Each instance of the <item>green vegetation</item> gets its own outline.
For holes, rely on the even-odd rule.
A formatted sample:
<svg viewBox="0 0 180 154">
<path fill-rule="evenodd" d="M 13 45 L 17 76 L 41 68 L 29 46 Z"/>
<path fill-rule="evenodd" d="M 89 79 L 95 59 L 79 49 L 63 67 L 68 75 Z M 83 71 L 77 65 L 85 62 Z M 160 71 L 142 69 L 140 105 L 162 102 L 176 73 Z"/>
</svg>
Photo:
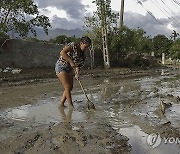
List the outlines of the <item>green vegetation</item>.
<svg viewBox="0 0 180 154">
<path fill-rule="evenodd" d="M 115 64 L 123 65 L 121 61 L 125 61 L 123 63 L 129 58 L 129 55 L 134 56 L 134 60 L 132 63 L 139 65 L 144 65 L 140 62 L 144 61 L 148 65 L 149 62 L 145 61 L 146 57 L 150 56 L 153 51 L 156 59 L 160 59 L 162 53 L 165 53 L 166 58 L 176 59 L 180 59 L 180 39 L 178 39 L 179 34 L 174 30 L 173 30 L 172 34 L 169 38 L 164 35 L 159 34 L 153 37 L 147 36 L 145 31 L 141 28 L 131 29 L 124 25 L 121 29 L 117 28 L 117 22 L 118 14 L 113 14 L 109 5 L 111 0 L 105 0 L 102 5 L 102 0 L 95 0 L 94 2 L 99 9 L 95 12 L 94 12 L 92 16 L 85 18 L 84 31 L 85 29 L 87 35 L 92 38 L 95 55 L 100 52 L 102 53 L 102 35 L 101 31 L 103 26 L 107 26 L 108 40 L 109 52 L 110 56 L 111 66 Z M 106 11 L 102 11 L 102 7 L 104 10 Z M 149 59 L 152 61 L 152 57 Z"/>
<path fill-rule="evenodd" d="M 0 3 L 0 13 L 1 11 L 0 20 L 0 32 L 1 36 L 6 35 L 9 33 L 7 32 L 11 32 L 19 34 L 20 37 L 26 37 L 29 33 L 30 31 L 34 36 L 38 35 L 36 33 L 35 27 L 42 27 L 47 35 L 48 33 L 48 27 L 50 27 L 49 18 L 43 15 L 40 15 L 38 9 L 37 5 L 35 4 L 33 0 L 1 0 Z"/>
<path fill-rule="evenodd" d="M 0 38 L 10 39 L 8 38 L 10 38 L 9 35 L 8 35 L 5 33 L 0 31 Z"/>
<path fill-rule="evenodd" d="M 178 39 L 174 41 L 171 46 L 169 52 L 171 58 L 174 59 L 180 59 L 180 39 Z"/>
<path fill-rule="evenodd" d="M 49 41 L 50 43 L 61 44 L 66 44 L 71 42 L 75 42 L 79 39 L 74 36 L 72 37 L 68 37 L 65 35 L 60 35 L 56 37 L 57 38 L 51 39 Z"/>
<path fill-rule="evenodd" d="M 147 36 L 145 31 L 141 28 L 131 29 L 124 25 L 121 29 L 117 28 L 117 19 L 119 18 L 119 14 L 113 13 L 110 6 L 111 0 L 94 0 L 93 3 L 95 3 L 97 7 L 97 11 L 91 16 L 85 17 L 84 30 L 85 31 L 84 35 L 88 35 L 92 39 L 93 55 L 96 55 L 92 59 L 96 58 L 101 59 L 98 61 L 102 61 L 103 66 L 102 43 L 102 28 L 105 28 L 107 31 L 108 44 L 111 66 L 119 65 L 117 66 L 126 65 L 122 63 L 128 62 L 128 60 L 133 59 L 132 64 L 140 66 L 144 64 L 144 63 L 149 64 L 144 57 L 150 56 L 153 51 L 156 58 L 160 59 L 162 53 L 165 53 L 166 58 L 170 58 L 174 60 L 180 59 L 180 41 L 179 34 L 174 30 L 169 38 L 164 35 L 159 34 L 153 37 Z M 26 37 L 29 41 L 41 41 L 36 38 L 36 27 L 42 27 L 47 35 L 48 33 L 48 27 L 52 26 L 50 25 L 48 17 L 39 14 L 37 5 L 35 4 L 33 0 L 0 0 L 0 9 L 1 13 L 0 20 L 0 37 L 7 38 L 11 38 L 7 35 L 11 32 L 18 33 L 20 37 Z M 53 39 L 49 40 L 50 43 L 61 44 L 66 44 L 70 42 L 79 40 L 75 36 L 69 37 L 65 35 L 60 35 Z M 31 31 L 34 37 L 27 37 Z"/>
</svg>

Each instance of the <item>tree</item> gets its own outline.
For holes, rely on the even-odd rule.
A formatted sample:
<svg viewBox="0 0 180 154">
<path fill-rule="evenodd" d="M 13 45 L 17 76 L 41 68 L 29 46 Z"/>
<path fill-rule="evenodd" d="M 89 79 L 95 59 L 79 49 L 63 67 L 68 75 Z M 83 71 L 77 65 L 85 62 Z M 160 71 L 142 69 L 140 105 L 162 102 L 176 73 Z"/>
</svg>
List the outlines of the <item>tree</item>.
<svg viewBox="0 0 180 154">
<path fill-rule="evenodd" d="M 65 44 L 67 39 L 67 36 L 65 35 L 60 35 L 55 38 L 50 40 L 49 42 L 60 44 Z"/>
<path fill-rule="evenodd" d="M 134 49 L 138 54 L 149 53 L 151 52 L 151 45 L 152 47 L 151 43 L 151 39 L 147 36 L 145 35 L 146 33 L 143 29 L 139 28 L 135 29 L 133 29 L 134 37 Z"/>
<path fill-rule="evenodd" d="M 93 16 L 85 17 L 85 22 L 83 28 L 84 26 L 84 31 L 86 32 L 86 36 L 87 34 L 92 40 L 94 47 L 95 51 L 103 50 L 102 49 L 102 36 L 101 27 L 101 23 L 98 16 L 97 12 L 95 12 L 94 11 Z"/>
<path fill-rule="evenodd" d="M 10 38 L 9 35 L 8 35 L 5 33 L 0 31 L 0 37 L 3 38 L 9 39 Z"/>
<path fill-rule="evenodd" d="M 153 40 L 153 50 L 155 54 L 155 56 L 160 57 L 161 57 L 161 54 L 164 53 L 167 55 L 169 54 L 169 48 L 171 47 L 172 41 L 168 39 L 165 35 L 158 35 L 154 37 Z"/>
<path fill-rule="evenodd" d="M 60 35 L 55 38 L 50 40 L 49 41 L 49 42 L 59 44 L 66 44 L 72 42 L 76 42 L 78 40 L 75 36 L 69 37 L 68 37 L 65 35 Z"/>
<path fill-rule="evenodd" d="M 134 47 L 135 47 L 134 42 L 135 44 L 134 39 L 134 34 L 132 30 L 125 26 L 122 26 L 120 32 L 115 35 L 112 36 L 112 39 L 110 47 L 111 51 L 111 58 L 113 54 L 116 58 L 116 53 L 121 56 L 124 57 L 129 53 L 134 51 L 135 50 Z"/>
<path fill-rule="evenodd" d="M 117 27 L 117 23 L 118 15 L 120 14 L 116 13 L 113 13 L 111 7 L 111 0 L 96 0 L 92 2 L 95 3 L 96 3 L 97 9 L 96 14 L 97 12 L 98 20 L 99 18 L 101 28 L 104 27 L 106 27 L 108 32 L 110 32 L 114 30 L 114 27 Z"/>
<path fill-rule="evenodd" d="M 170 55 L 172 59 L 180 59 L 180 39 L 176 39 L 178 40 L 174 41 L 170 49 Z"/>
<path fill-rule="evenodd" d="M 50 27 L 49 18 L 43 15 L 40 15 L 38 9 L 37 5 L 32 1 L 34 0 L 1 0 L 0 3 L 0 32 L 2 33 L 6 33 L 6 34 L 11 31 L 15 33 L 18 33 L 20 37 L 26 37 L 30 31 L 35 37 L 37 34 L 35 28 L 36 27 L 42 27 L 47 35 L 48 33 L 48 27 Z"/>
<path fill-rule="evenodd" d="M 179 32 L 178 34 L 174 29 L 173 32 L 171 36 L 169 37 L 173 40 L 177 40 L 175 39 L 179 36 Z"/>
<path fill-rule="evenodd" d="M 109 60 L 108 51 L 107 42 L 109 42 L 109 39 L 107 39 L 108 34 L 112 32 L 114 29 L 114 27 L 117 27 L 117 19 L 118 15 L 114 13 L 112 13 L 110 4 L 111 2 L 111 0 L 96 0 L 92 2 L 95 3 L 96 3 L 97 9 L 97 11 L 92 14 L 94 15 L 90 17 L 86 17 L 85 24 L 84 28 L 88 35 L 92 38 L 93 44 L 95 51 L 96 52 L 100 50 L 102 51 L 102 46 L 103 48 L 104 55 L 106 53 L 106 59 L 104 56 L 104 64 L 105 68 L 108 68 L 109 66 Z M 107 59 L 107 64 L 106 62 Z M 105 51 L 106 48 L 106 52 Z"/>
</svg>

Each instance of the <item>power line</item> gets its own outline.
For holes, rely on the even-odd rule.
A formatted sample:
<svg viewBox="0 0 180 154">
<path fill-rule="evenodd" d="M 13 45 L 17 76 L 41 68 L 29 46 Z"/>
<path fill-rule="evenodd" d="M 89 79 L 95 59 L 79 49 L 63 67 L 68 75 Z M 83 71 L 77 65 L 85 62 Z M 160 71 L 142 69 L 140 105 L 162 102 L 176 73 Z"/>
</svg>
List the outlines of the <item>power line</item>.
<svg viewBox="0 0 180 154">
<path fill-rule="evenodd" d="M 173 0 L 173 2 L 180 6 L 180 4 L 177 0 Z"/>
<path fill-rule="evenodd" d="M 174 0 L 171 1 L 171 2 L 175 7 L 179 9 L 179 8 L 175 2 L 174 1 Z"/>
<path fill-rule="evenodd" d="M 176 15 L 171 8 L 170 9 L 168 5 L 165 5 L 167 4 L 163 1 L 165 0 L 161 0 L 166 7 L 176 16 Z M 180 21 L 180 18 L 177 16 L 179 19 Z"/>
<path fill-rule="evenodd" d="M 167 26 L 162 22 L 157 19 L 156 18 L 151 11 L 150 11 L 144 7 L 143 3 L 139 0 L 137 0 L 137 3 L 141 5 L 151 17 L 152 17 L 159 23 L 161 27 L 165 29 L 165 26 L 167 30 Z M 168 14 L 169 14 L 169 13 L 168 12 Z"/>
<path fill-rule="evenodd" d="M 151 0 L 153 4 L 157 6 L 159 10 L 160 9 L 162 13 L 163 11 L 163 14 L 167 17 L 169 17 L 167 18 L 171 20 L 171 18 L 159 7 L 156 0 L 155 3 L 156 1 L 156 5 L 153 0 Z M 169 13 L 168 12 L 168 14 L 169 14 Z"/>
<path fill-rule="evenodd" d="M 180 22 L 176 21 L 176 19 L 174 17 L 171 16 L 170 17 L 168 16 L 169 15 L 169 12 L 167 10 L 163 8 L 163 10 L 161 9 L 161 7 L 159 7 L 161 5 L 157 2 L 157 0 L 155 0 L 156 4 L 153 2 L 153 0 L 151 0 L 152 2 L 161 10 L 161 12 L 163 12 L 164 15 L 166 15 L 168 17 L 168 19 L 175 23 L 175 24 L 179 26 L 180 25 Z M 163 11 L 163 10 L 165 10 Z M 164 11 L 166 11 L 164 12 Z M 167 12 L 165 13 L 165 12 Z M 168 13 L 166 14 L 166 13 Z M 167 15 L 168 14 L 168 15 Z"/>
<path fill-rule="evenodd" d="M 167 26 L 162 22 L 157 19 L 156 18 L 153 14 L 152 12 L 145 8 L 141 1 L 139 0 L 137 0 L 137 3 L 141 5 L 151 17 L 153 17 L 160 25 L 164 30 L 167 30 Z M 165 27 L 166 27 L 166 28 L 165 29 Z"/>
<path fill-rule="evenodd" d="M 152 17 L 161 25 L 163 25 L 163 26 L 161 27 L 165 28 L 163 27 L 164 25 L 165 24 L 161 22 L 162 21 L 157 20 L 155 16 L 154 17 L 153 13 L 146 9 L 140 0 L 137 0 L 137 3 L 141 5 L 151 17 Z"/>
<path fill-rule="evenodd" d="M 179 4 L 180 6 L 180 2 L 177 1 L 177 0 L 175 0 L 177 4 Z"/>
</svg>

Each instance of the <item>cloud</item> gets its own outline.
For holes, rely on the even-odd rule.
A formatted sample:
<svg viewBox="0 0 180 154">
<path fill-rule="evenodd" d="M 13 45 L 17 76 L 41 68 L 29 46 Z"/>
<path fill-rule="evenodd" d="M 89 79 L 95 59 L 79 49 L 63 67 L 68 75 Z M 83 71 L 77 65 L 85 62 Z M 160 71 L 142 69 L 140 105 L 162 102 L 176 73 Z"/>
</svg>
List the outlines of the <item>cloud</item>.
<svg viewBox="0 0 180 154">
<path fill-rule="evenodd" d="M 163 34 L 167 36 L 168 37 L 171 35 L 172 31 L 165 26 L 167 26 L 171 23 L 168 19 L 164 18 L 158 19 L 158 23 L 157 21 L 148 14 L 147 14 L 144 16 L 140 14 L 131 12 L 125 12 L 124 17 L 124 24 L 130 28 L 136 28 L 140 27 L 140 28 L 144 29 L 147 35 L 155 36 L 159 34 Z M 69 20 L 65 18 L 62 18 L 55 16 L 54 15 L 51 24 L 53 28 L 53 29 L 58 28 L 71 29 L 78 28 L 82 29 L 82 27 L 84 23 L 84 19 L 79 19 Z M 159 22 L 164 24 L 165 25 L 161 25 Z M 175 27 L 178 28 L 180 27 Z M 177 32 L 179 33 L 178 30 Z"/>
<path fill-rule="evenodd" d="M 89 7 L 88 5 L 84 5 L 81 0 L 51 0 L 53 1 L 47 0 L 35 0 L 35 1 L 43 14 L 48 16 L 51 13 L 50 21 L 53 28 L 53 29 L 58 28 L 71 29 L 78 28 L 82 29 L 83 24 L 85 19 L 84 18 L 87 14 L 86 9 L 90 8 Z M 164 18 L 158 19 L 158 21 L 163 23 L 163 26 L 159 23 L 147 13 L 145 16 L 137 13 L 129 12 L 125 12 L 124 15 L 124 24 L 128 26 L 130 28 L 135 28 L 139 27 L 143 29 L 147 32 L 147 36 L 148 35 L 154 36 L 158 34 L 163 34 L 169 37 L 171 35 L 172 31 L 166 27 L 171 24 L 172 25 L 172 29 L 174 29 L 179 33 L 180 33 L 180 29 L 178 25 L 168 19 Z M 53 14 L 47 9 L 49 7 L 54 7 L 62 11 L 62 10 L 66 12 L 66 16 L 61 14 L 59 17 Z M 178 15 L 173 18 L 179 19 L 178 18 L 180 19 L 180 15 L 178 13 Z M 143 2 L 149 1 L 147 0 L 140 0 Z"/>
<path fill-rule="evenodd" d="M 35 0 L 35 1 L 37 4 L 39 8 L 56 7 L 57 9 L 66 11 L 66 12 L 69 16 L 70 18 L 77 19 L 83 18 L 83 15 L 87 6 L 82 4 L 80 0 Z"/>
<path fill-rule="evenodd" d="M 46 14 L 52 13 L 47 9 L 45 8 L 42 8 L 41 11 L 41 13 Z"/>
<path fill-rule="evenodd" d="M 125 12 L 124 15 L 124 24 L 128 26 L 130 28 L 137 28 L 139 27 L 145 30 L 148 36 L 149 35 L 154 36 L 159 34 L 163 34 L 167 36 L 168 38 L 171 34 L 172 32 L 173 31 L 167 28 L 167 27 L 171 22 L 168 20 L 164 18 L 158 19 L 158 21 L 157 21 L 151 16 L 148 13 L 144 16 L 140 14 L 131 12 Z M 159 24 L 162 23 L 164 24 Z"/>
<path fill-rule="evenodd" d="M 173 22 L 172 25 L 179 34 L 180 32 L 180 13 L 175 16 L 172 17 L 174 18 L 176 22 Z"/>
<path fill-rule="evenodd" d="M 68 29 L 68 30 L 71 29 L 78 28 L 82 29 L 83 23 L 85 21 L 81 20 L 76 19 L 78 20 L 67 20 L 66 18 L 62 18 L 55 16 L 54 15 L 51 23 L 53 29 L 59 28 Z"/>
</svg>

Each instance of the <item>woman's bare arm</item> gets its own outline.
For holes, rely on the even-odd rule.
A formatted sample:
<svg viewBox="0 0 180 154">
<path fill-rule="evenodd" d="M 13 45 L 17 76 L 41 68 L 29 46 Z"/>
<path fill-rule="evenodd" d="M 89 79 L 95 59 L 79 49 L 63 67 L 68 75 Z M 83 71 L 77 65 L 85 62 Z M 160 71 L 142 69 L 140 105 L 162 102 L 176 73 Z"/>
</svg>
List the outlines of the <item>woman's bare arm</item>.
<svg viewBox="0 0 180 154">
<path fill-rule="evenodd" d="M 76 67 L 75 70 L 75 77 L 78 81 L 79 79 L 79 67 Z"/>
<path fill-rule="evenodd" d="M 67 46 L 65 46 L 60 52 L 60 54 L 63 58 L 64 59 L 69 63 L 71 63 L 69 64 L 73 67 L 75 67 L 75 63 L 74 62 L 71 58 L 67 53 L 71 51 L 72 50 L 71 47 Z"/>
</svg>

